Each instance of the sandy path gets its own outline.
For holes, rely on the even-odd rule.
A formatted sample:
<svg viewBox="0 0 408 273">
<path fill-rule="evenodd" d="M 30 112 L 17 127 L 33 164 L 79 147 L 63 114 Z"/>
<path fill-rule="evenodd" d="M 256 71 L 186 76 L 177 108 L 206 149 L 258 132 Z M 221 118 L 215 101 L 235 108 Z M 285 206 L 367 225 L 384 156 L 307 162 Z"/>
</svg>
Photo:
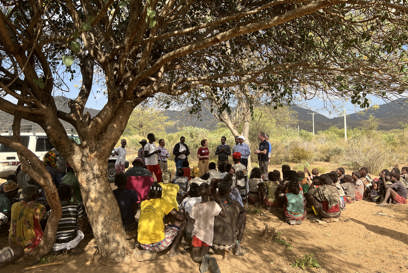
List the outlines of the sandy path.
<svg viewBox="0 0 408 273">
<path fill-rule="evenodd" d="M 227 253 L 224 258 L 220 255 L 215 255 L 222 273 L 257 272 L 304 272 L 300 269 L 292 266 L 295 260 L 307 254 L 313 254 L 322 268 L 308 268 L 304 271 L 315 272 L 360 272 L 408 272 L 408 206 L 396 205 L 389 207 L 380 207 L 372 203 L 361 201 L 348 206 L 338 222 L 328 223 L 316 223 L 306 219 L 302 225 L 292 227 L 282 222 L 277 216 L 265 211 L 252 212 L 248 217 L 246 234 L 243 245 L 247 250 L 246 256 L 238 257 Z M 86 253 L 79 256 L 58 255 L 53 261 L 64 261 L 65 265 L 57 265 L 26 271 L 27 272 L 110 272 L 199 272 L 198 267 L 187 254 L 181 254 L 172 258 L 164 256 L 153 262 L 134 263 L 121 265 L 103 265 L 92 261 L 93 247 L 91 243 L 86 246 Z M 1 272 L 24 272 L 23 264 L 7 266 Z M 263 235 L 266 223 L 270 232 Z M 272 236 L 279 232 L 280 242 Z M 283 244 L 290 244 L 289 248 Z M 1 240 L 2 246 L 5 241 Z"/>
</svg>

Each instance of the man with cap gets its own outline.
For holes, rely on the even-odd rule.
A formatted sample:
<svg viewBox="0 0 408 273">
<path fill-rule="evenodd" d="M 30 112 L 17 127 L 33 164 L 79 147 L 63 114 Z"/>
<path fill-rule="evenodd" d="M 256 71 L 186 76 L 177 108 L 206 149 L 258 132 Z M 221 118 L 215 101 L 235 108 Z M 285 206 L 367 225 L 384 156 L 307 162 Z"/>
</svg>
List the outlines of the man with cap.
<svg viewBox="0 0 408 273">
<path fill-rule="evenodd" d="M 117 173 L 122 173 L 125 171 L 126 157 L 126 146 L 127 144 L 126 139 L 122 139 L 121 142 L 121 146 L 117 148 L 114 149 L 113 154 L 118 156 L 117 157 L 115 164 L 115 168 Z"/>
<path fill-rule="evenodd" d="M 228 158 L 231 154 L 231 150 L 230 146 L 226 144 L 226 138 L 227 137 L 223 136 L 221 138 L 221 143 L 216 149 L 215 154 L 218 155 L 218 166 L 222 164 L 228 164 Z"/>
<path fill-rule="evenodd" d="M 250 155 L 250 150 L 249 146 L 245 143 L 244 144 L 245 138 L 244 136 L 238 136 L 238 144 L 233 147 L 233 151 L 234 153 L 237 152 L 241 154 L 241 162 L 246 168 L 248 165 L 248 158 Z"/>
</svg>

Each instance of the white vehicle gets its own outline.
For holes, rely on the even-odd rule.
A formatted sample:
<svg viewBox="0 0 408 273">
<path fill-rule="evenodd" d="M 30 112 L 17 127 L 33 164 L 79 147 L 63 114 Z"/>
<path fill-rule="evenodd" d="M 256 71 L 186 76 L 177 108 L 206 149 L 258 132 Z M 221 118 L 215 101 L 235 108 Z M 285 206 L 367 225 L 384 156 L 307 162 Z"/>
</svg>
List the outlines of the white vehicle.
<svg viewBox="0 0 408 273">
<path fill-rule="evenodd" d="M 45 154 L 53 148 L 52 144 L 50 143 L 46 134 L 45 133 L 21 132 L 21 140 L 24 146 L 28 147 L 38 158 L 42 160 Z M 8 175 L 16 174 L 16 170 L 20 164 L 18 156 L 16 151 L 11 148 L 0 143 L 0 178 L 6 179 Z M 116 156 L 111 156 L 108 160 L 108 169 L 107 173 L 109 182 L 114 182 L 114 178 L 116 173 L 115 166 Z M 78 136 L 72 135 L 70 136 L 75 142 L 80 143 Z M 12 133 L 2 133 L 1 136 L 5 136 L 12 137 Z M 127 160 L 124 167 L 128 168 L 129 164 Z"/>
<path fill-rule="evenodd" d="M 32 132 L 28 133 L 21 133 L 21 143 L 25 146 L 35 154 L 38 158 L 42 159 L 47 152 L 52 149 L 52 146 L 48 139 L 47 135 L 44 133 L 35 133 Z M 0 178 L 6 178 L 8 175 L 15 174 L 16 170 L 20 163 L 18 156 L 16 151 L 11 148 L 0 143 Z M 12 137 L 11 133 L 2 133 L 1 136 L 6 136 Z"/>
</svg>

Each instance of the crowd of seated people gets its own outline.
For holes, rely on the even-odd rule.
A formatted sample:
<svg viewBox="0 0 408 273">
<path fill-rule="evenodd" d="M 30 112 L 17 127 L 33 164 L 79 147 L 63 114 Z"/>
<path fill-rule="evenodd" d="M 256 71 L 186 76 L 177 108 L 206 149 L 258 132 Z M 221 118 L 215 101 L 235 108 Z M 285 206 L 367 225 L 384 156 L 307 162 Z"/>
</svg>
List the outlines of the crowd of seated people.
<svg viewBox="0 0 408 273">
<path fill-rule="evenodd" d="M 311 173 L 305 168 L 302 172 L 291 170 L 289 165 L 283 165 L 281 171 L 275 170 L 265 176 L 257 166 L 249 172 L 241 162 L 241 154 L 235 151 L 232 155 L 234 165 L 222 160 L 218 165 L 210 161 L 204 173 L 197 168 L 190 169 L 186 163 L 177 169 L 174 179 L 162 179 L 158 181 L 157 176 L 150 172 L 141 158 L 137 158 L 132 162 L 133 166 L 124 173 L 118 173 L 115 177 L 116 187 L 113 192 L 119 207 L 123 226 L 129 238 L 135 240 L 135 247 L 154 256 L 162 253 L 176 254 L 183 242 L 185 250 L 189 250 L 193 261 L 200 263 L 200 272 L 217 272 L 218 266 L 215 259 L 209 253 L 211 248 L 215 252 L 230 251 L 236 255 L 242 255 L 243 251 L 241 246 L 246 224 L 246 212 L 245 208 L 247 203 L 276 212 L 290 225 L 300 225 L 308 213 L 320 218 L 338 218 L 349 203 L 365 199 L 380 204 L 393 203 L 406 204 L 408 180 L 408 167 L 380 171 L 379 178 L 372 179 L 365 167 L 348 175 L 342 167 L 334 171 L 320 175 L 318 169 L 313 169 Z M 40 187 L 32 180 L 19 191 L 15 176 L 10 176 L 0 190 L 0 222 L 9 224 L 9 246 L 0 250 L 0 264 L 14 261 L 36 248 L 41 240 L 47 215 L 48 207 Z M 62 207 L 62 215 L 58 227 L 53 252 L 74 251 L 84 237 L 86 218 L 82 204 L 78 181 L 72 169 L 68 167 L 66 172 L 56 184 Z M 46 158 L 47 165 L 50 169 L 54 164 L 54 156 L 51 152 Z"/>
</svg>

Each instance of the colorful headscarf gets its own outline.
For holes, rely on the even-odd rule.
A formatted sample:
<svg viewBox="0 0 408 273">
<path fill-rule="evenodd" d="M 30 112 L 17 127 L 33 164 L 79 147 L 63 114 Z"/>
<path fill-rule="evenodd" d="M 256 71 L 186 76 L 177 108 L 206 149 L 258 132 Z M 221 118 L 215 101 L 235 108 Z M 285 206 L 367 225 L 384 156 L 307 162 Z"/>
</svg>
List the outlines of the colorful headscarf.
<svg viewBox="0 0 408 273">
<path fill-rule="evenodd" d="M 46 166 L 48 165 L 52 167 L 52 168 L 56 168 L 56 153 L 52 151 L 47 152 L 44 156 L 43 161 Z"/>
</svg>

